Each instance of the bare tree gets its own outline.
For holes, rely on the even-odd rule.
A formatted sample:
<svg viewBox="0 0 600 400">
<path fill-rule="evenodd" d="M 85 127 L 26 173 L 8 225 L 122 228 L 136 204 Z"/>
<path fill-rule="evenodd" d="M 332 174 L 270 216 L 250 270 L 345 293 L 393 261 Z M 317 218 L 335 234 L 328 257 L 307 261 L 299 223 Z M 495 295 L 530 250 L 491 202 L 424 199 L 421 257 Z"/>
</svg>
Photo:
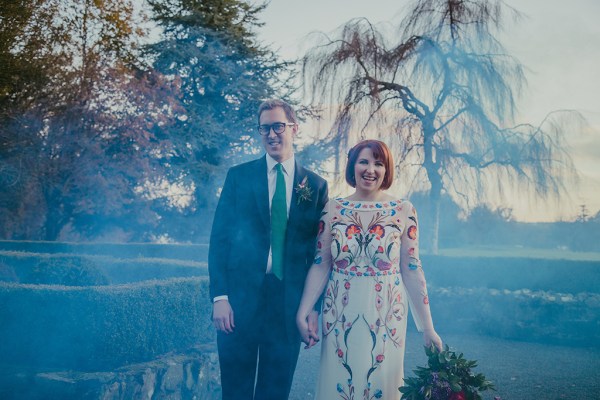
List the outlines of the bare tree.
<svg viewBox="0 0 600 400">
<path fill-rule="evenodd" d="M 519 18 L 518 12 L 495 0 L 421 0 L 416 2 L 400 24 L 396 35 L 390 35 L 375 27 L 366 19 L 351 20 L 342 27 L 338 38 L 326 38 L 324 43 L 310 50 L 304 57 L 303 73 L 314 104 L 334 104 L 336 117 L 329 137 L 344 148 L 353 134 L 364 138 L 366 131 L 375 132 L 391 144 L 397 154 L 398 168 L 414 176 L 409 189 L 429 189 L 434 223 L 431 250 L 437 253 L 440 199 L 444 191 L 465 208 L 480 204 L 516 191 L 546 198 L 562 193 L 567 179 L 576 177 L 574 165 L 561 143 L 566 121 L 565 113 L 552 113 L 538 126 L 526 124 L 511 126 L 516 108 L 515 99 L 525 81 L 522 64 L 507 53 L 496 37 L 507 17 Z M 387 45 L 390 37 L 399 38 L 398 42 Z"/>
</svg>

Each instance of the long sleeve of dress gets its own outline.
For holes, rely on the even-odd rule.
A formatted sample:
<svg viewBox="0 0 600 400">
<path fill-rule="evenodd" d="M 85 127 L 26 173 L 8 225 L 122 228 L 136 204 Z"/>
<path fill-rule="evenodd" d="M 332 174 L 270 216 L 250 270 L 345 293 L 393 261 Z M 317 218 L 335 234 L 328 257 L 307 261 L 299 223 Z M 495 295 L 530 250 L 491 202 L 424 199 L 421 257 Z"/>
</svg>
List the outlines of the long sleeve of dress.
<svg viewBox="0 0 600 400">
<path fill-rule="evenodd" d="M 417 327 L 418 331 L 423 332 L 423 330 L 433 330 L 433 324 L 430 309 L 425 277 L 419 256 L 419 230 L 417 214 L 416 210 L 410 202 L 405 201 L 403 205 L 403 212 L 405 215 L 405 227 L 401 237 L 401 243 L 400 266 L 403 280 L 409 299 L 410 308 Z"/>
<path fill-rule="evenodd" d="M 332 243 L 331 224 L 331 213 L 330 208 L 332 203 L 330 200 L 324 207 L 319 224 L 314 261 L 308 272 L 301 301 L 298 311 L 298 316 L 306 317 L 311 311 L 321 295 L 329 278 L 332 264 L 331 243 Z"/>
</svg>

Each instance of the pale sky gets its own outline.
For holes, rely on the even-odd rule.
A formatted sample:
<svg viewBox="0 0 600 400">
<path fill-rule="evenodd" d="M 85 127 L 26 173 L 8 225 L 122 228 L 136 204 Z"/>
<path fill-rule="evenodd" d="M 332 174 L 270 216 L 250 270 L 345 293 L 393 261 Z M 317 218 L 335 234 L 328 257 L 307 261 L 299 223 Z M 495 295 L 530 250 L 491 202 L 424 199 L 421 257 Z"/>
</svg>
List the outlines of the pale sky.
<svg viewBox="0 0 600 400">
<path fill-rule="evenodd" d="M 567 199 L 559 205 L 544 209 L 537 205 L 531 208 L 512 203 L 516 217 L 521 220 L 548 221 L 560 218 L 571 219 L 578 213 L 578 204 L 585 204 L 592 215 L 600 209 L 600 79 L 597 72 L 600 68 L 600 26 L 597 22 L 600 11 L 600 0 L 507 0 L 508 4 L 524 14 L 524 18 L 518 24 L 507 21 L 505 35 L 500 39 L 510 54 L 517 57 L 527 69 L 526 74 L 528 85 L 518 103 L 519 115 L 516 121 L 538 124 L 549 111 L 564 109 L 574 109 L 580 111 L 588 121 L 590 127 L 585 132 L 569 134 L 567 140 L 571 148 L 571 153 L 582 178 L 579 187 L 572 190 L 571 202 Z M 300 56 L 310 47 L 309 34 L 316 31 L 330 33 L 345 22 L 355 17 L 367 17 L 373 24 L 398 21 L 403 8 L 411 3 L 406 0 L 272 0 L 260 18 L 266 24 L 258 32 L 260 39 L 285 58 L 294 58 Z"/>
</svg>

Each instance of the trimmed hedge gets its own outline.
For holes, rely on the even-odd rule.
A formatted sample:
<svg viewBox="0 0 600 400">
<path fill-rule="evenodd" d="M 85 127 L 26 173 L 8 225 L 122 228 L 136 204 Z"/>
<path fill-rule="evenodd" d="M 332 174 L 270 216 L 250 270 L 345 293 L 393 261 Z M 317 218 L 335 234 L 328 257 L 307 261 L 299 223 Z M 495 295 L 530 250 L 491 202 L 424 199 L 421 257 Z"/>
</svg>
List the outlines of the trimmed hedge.
<svg viewBox="0 0 600 400">
<path fill-rule="evenodd" d="M 175 259 L 139 258 L 120 259 L 108 256 L 85 256 L 59 253 L 55 254 L 6 251 L 0 251 L 0 281 L 20 283 L 53 284 L 72 286 L 88 286 L 129 283 L 155 279 L 165 279 L 177 277 L 207 276 L 207 263 Z"/>
<path fill-rule="evenodd" d="M 527 289 L 535 291 L 549 291 L 567 293 L 578 293 L 583 292 L 600 293 L 600 263 L 592 261 L 584 261 L 518 258 L 510 257 L 450 257 L 444 256 L 422 255 L 423 267 L 429 284 L 440 287 L 452 287 L 504 289 L 512 290 Z"/>
<path fill-rule="evenodd" d="M 127 364 L 149 360 L 167 352 L 184 350 L 198 343 L 214 341 L 214 330 L 210 317 L 212 308 L 208 296 L 208 277 L 193 277 L 112 286 L 78 287 L 0 283 L 0 359 L 3 363 L 38 368 L 64 368 L 85 371 L 109 370 Z"/>
<path fill-rule="evenodd" d="M 569 294 L 544 291 L 518 290 L 504 290 L 477 288 L 445 287 L 445 288 L 433 287 L 429 290 L 432 314 L 438 332 L 473 333 L 508 339 L 558 344 L 596 347 L 600 346 L 600 294 L 592 293 Z"/>
<path fill-rule="evenodd" d="M 203 246 L 199 245 L 139 245 L 146 249 L 163 249 L 155 253 L 168 254 L 170 259 L 139 257 L 138 245 L 94 245 L 77 246 L 91 254 L 43 253 L 0 251 L 0 359 L 3 363 L 38 368 L 65 368 L 75 370 L 108 370 L 130 363 L 146 361 L 171 351 L 182 351 L 196 344 L 214 341 L 214 330 L 210 318 L 212 308 L 208 298 L 207 266 L 200 256 L 185 258 Z M 497 337 L 596 346 L 600 344 L 600 266 L 597 262 L 501 257 L 447 257 L 423 255 L 423 263 L 429 284 L 433 318 L 440 332 L 474 332 Z M 41 243 L 36 249 L 56 250 L 76 245 Z M 31 251 L 31 242 L 10 242 L 19 243 Z"/>
<path fill-rule="evenodd" d="M 190 260 L 202 262 L 206 262 L 208 258 L 208 244 L 168 244 L 146 243 L 80 243 L 37 241 L 20 241 L 0 240 L 0 250 L 9 251 L 16 251 L 40 253 L 66 253 L 82 255 L 106 255 L 121 258 L 160 258 Z"/>
<path fill-rule="evenodd" d="M 77 287 L 0 283 L 0 358 L 4 364 L 42 369 L 55 368 L 78 370 L 109 370 L 127 364 L 149 360 L 170 351 L 184 351 L 195 344 L 214 342 L 214 329 L 211 322 L 211 305 L 208 299 L 208 277 L 192 277 L 111 286 Z M 592 293 L 566 294 L 543 291 L 448 287 L 442 288 L 430 286 L 432 312 L 437 329 L 442 335 L 446 332 L 478 333 L 495 337 L 571 345 L 600 346 L 600 295 Z"/>
</svg>

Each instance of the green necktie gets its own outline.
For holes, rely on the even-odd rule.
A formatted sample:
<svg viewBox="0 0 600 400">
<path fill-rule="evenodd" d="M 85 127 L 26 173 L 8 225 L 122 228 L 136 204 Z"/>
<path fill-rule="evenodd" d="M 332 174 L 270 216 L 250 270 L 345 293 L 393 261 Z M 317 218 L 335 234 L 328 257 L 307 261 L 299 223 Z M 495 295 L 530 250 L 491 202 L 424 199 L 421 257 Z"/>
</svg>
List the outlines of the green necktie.
<svg viewBox="0 0 600 400">
<path fill-rule="evenodd" d="M 287 224 L 286 186 L 282 168 L 282 164 L 278 163 L 275 167 L 277 174 L 276 185 L 275 192 L 272 199 L 271 210 L 271 238 L 272 260 L 272 272 L 278 279 L 283 280 L 283 270 L 284 246 Z"/>
</svg>

